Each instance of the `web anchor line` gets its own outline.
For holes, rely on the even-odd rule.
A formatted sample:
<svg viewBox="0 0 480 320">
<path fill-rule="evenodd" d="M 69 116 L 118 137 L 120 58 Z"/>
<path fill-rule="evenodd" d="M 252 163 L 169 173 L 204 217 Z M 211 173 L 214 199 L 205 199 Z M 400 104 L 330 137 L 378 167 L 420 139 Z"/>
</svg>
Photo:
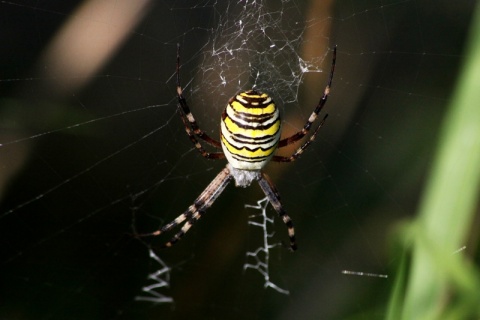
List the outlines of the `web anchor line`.
<svg viewBox="0 0 480 320">
<path fill-rule="evenodd" d="M 261 228 L 263 232 L 263 245 L 254 251 L 248 251 L 246 254 L 247 261 L 243 267 L 244 271 L 248 269 L 255 269 L 264 277 L 264 288 L 271 288 L 282 294 L 289 295 L 289 290 L 281 288 L 271 281 L 270 282 L 269 265 L 269 252 L 272 248 L 283 245 L 281 243 L 271 244 L 269 243 L 269 239 L 273 237 L 274 233 L 268 233 L 268 224 L 273 224 L 274 220 L 273 218 L 269 218 L 266 213 L 269 202 L 267 197 L 257 201 L 257 205 L 245 205 L 245 208 L 253 208 L 261 211 L 261 214 L 249 216 L 252 218 L 261 217 L 259 221 L 249 220 L 248 224 L 254 226 Z M 264 253 L 264 257 L 262 260 L 262 251 Z M 249 263 L 252 259 L 254 263 Z"/>
<path fill-rule="evenodd" d="M 388 278 L 388 275 L 384 274 L 371 273 L 367 272 L 355 271 L 346 270 L 342 270 L 342 274 L 349 275 L 360 276 L 371 277 L 384 278 Z"/>
</svg>

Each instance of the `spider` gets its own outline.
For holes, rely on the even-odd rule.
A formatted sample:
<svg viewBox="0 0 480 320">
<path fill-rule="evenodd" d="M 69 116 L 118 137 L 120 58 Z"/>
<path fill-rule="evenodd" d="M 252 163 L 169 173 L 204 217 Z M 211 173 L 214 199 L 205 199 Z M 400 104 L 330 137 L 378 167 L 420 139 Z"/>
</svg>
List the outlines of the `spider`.
<svg viewBox="0 0 480 320">
<path fill-rule="evenodd" d="M 318 131 L 323 125 L 328 115 L 325 115 L 308 140 L 304 143 L 289 157 L 274 155 L 276 150 L 297 142 L 307 134 L 326 102 L 329 95 L 334 73 L 336 58 L 336 45 L 333 50 L 332 64 L 327 84 L 321 98 L 302 129 L 289 137 L 281 139 L 281 120 L 279 110 L 269 95 L 253 89 L 238 93 L 230 99 L 222 114 L 220 125 L 221 130 L 220 141 L 215 140 L 200 129 L 185 99 L 180 81 L 180 46 L 177 44 L 176 75 L 176 87 L 178 102 L 178 109 L 188 137 L 202 156 L 208 159 L 227 159 L 228 164 L 213 180 L 187 210 L 181 214 L 175 219 L 154 232 L 144 234 L 140 236 L 158 236 L 184 223 L 181 229 L 162 247 L 170 247 L 179 241 L 202 216 L 220 195 L 232 179 L 237 187 L 248 187 L 256 180 L 271 204 L 288 229 L 291 251 L 297 250 L 293 223 L 281 204 L 279 192 L 268 176 L 260 170 L 270 161 L 281 162 L 294 162 L 314 140 Z M 198 138 L 217 149 L 224 152 L 207 152 L 203 147 Z"/>
</svg>

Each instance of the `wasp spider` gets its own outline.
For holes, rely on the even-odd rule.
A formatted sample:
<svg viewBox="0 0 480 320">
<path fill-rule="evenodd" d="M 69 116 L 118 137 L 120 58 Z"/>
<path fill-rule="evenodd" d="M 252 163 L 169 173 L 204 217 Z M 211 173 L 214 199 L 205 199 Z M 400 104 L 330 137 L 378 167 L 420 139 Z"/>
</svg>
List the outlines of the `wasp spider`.
<svg viewBox="0 0 480 320">
<path fill-rule="evenodd" d="M 221 125 L 220 141 L 213 139 L 200 129 L 185 99 L 180 82 L 180 57 L 178 45 L 177 50 L 176 77 L 178 104 L 178 109 L 185 127 L 186 132 L 197 150 L 207 159 L 227 159 L 228 164 L 213 180 L 188 209 L 171 222 L 153 232 L 140 236 L 156 236 L 164 233 L 184 223 L 180 230 L 164 246 L 169 247 L 179 241 L 202 216 L 218 197 L 233 178 L 237 187 L 246 187 L 256 180 L 271 204 L 286 225 L 290 241 L 290 247 L 292 251 L 296 249 L 295 233 L 292 221 L 283 208 L 278 191 L 267 175 L 260 170 L 270 161 L 283 162 L 291 162 L 297 159 L 314 140 L 317 133 L 324 123 L 328 116 L 324 117 L 308 140 L 304 143 L 289 157 L 274 155 L 275 151 L 298 141 L 306 135 L 327 101 L 332 83 L 336 58 L 336 47 L 334 48 L 331 69 L 326 87 L 318 103 L 302 129 L 289 137 L 280 139 L 281 131 L 281 120 L 279 110 L 270 96 L 257 90 L 250 90 L 238 93 L 230 99 L 222 114 L 220 125 Z M 197 138 L 201 139 L 211 146 L 224 151 L 211 153 L 206 151 L 200 143 Z"/>
</svg>

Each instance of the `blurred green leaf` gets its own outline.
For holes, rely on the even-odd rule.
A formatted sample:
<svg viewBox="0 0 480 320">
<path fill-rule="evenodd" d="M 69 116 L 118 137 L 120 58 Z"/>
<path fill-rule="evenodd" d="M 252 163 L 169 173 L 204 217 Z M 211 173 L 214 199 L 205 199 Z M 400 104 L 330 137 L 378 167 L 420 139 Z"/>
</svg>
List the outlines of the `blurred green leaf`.
<svg viewBox="0 0 480 320">
<path fill-rule="evenodd" d="M 472 223 L 478 200 L 480 169 L 480 41 L 480 6 L 477 5 L 467 49 L 465 62 L 443 126 L 436 155 L 419 211 L 419 216 L 408 229 L 413 235 L 412 260 L 409 273 L 405 279 L 405 260 L 400 266 L 395 286 L 391 297 L 389 309 L 389 319 L 462 319 L 480 316 L 480 283 L 478 271 L 472 266 L 461 252 L 455 252 L 465 245 Z M 402 289 L 406 284 L 405 297 Z"/>
</svg>

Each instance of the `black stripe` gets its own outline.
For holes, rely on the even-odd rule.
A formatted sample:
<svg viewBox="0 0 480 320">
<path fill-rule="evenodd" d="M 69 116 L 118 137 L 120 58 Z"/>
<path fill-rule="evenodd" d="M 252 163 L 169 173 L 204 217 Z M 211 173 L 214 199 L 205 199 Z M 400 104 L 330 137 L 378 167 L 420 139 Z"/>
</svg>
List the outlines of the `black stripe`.
<svg viewBox="0 0 480 320">
<path fill-rule="evenodd" d="M 230 106 L 232 109 L 236 117 L 237 115 L 239 119 L 245 120 L 251 122 L 262 122 L 269 119 L 274 118 L 274 116 L 276 112 L 276 110 L 275 110 L 271 113 L 267 113 L 261 114 L 259 115 L 236 111 L 233 107 Z"/>
<path fill-rule="evenodd" d="M 268 129 L 274 125 L 280 120 L 278 119 L 267 125 L 253 126 L 243 124 L 238 122 L 231 118 L 225 113 L 225 118 L 222 119 L 224 120 L 228 117 L 231 121 L 239 127 L 243 129 L 250 129 L 264 131 Z"/>
<path fill-rule="evenodd" d="M 277 139 L 276 135 L 265 136 L 264 138 L 258 138 L 246 137 L 242 135 L 241 135 L 236 134 L 231 137 L 235 142 L 243 143 L 256 144 L 264 144 L 272 142 L 276 140 Z"/>
<path fill-rule="evenodd" d="M 252 157 L 247 157 L 240 155 L 231 153 L 231 156 L 237 160 L 244 162 L 261 162 L 271 156 Z"/>
<path fill-rule="evenodd" d="M 274 103 L 273 99 L 272 99 L 267 103 L 263 103 L 268 100 L 269 97 L 258 97 L 260 98 L 247 97 L 243 96 L 239 93 L 240 94 L 237 94 L 229 100 L 229 103 L 233 103 L 231 102 L 236 101 L 241 104 L 247 108 L 264 108 L 268 106 L 272 103 Z M 248 104 L 247 105 L 238 99 L 237 96 L 241 96 L 241 99 L 246 100 Z M 253 103 L 257 103 L 254 106 Z"/>
<path fill-rule="evenodd" d="M 250 152 L 254 152 L 258 150 L 266 151 L 273 148 L 275 146 L 273 145 L 269 147 L 264 149 L 265 148 L 260 147 L 252 149 L 248 148 L 247 146 L 243 145 L 239 148 L 230 142 L 227 138 L 222 135 L 225 140 L 227 140 L 229 143 L 234 149 L 239 150 L 245 149 L 249 151 Z"/>
</svg>

